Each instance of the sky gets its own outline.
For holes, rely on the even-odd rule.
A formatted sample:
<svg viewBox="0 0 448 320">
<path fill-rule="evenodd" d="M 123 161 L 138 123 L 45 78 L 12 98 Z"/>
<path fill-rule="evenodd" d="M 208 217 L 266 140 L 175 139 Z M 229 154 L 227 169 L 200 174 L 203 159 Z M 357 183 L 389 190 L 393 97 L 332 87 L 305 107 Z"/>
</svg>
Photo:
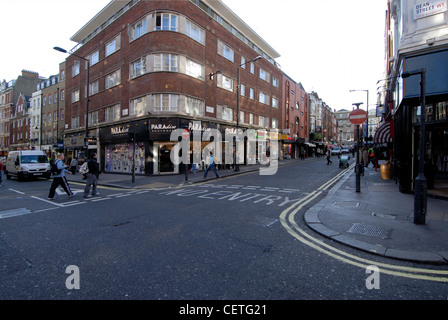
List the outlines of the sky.
<svg viewBox="0 0 448 320">
<path fill-rule="evenodd" d="M 369 108 L 374 108 L 377 101 L 377 82 L 384 77 L 384 31 L 387 0 L 222 0 L 226 5 L 274 49 L 282 56 L 276 60 L 281 66 L 283 71 L 295 81 L 301 83 L 307 92 L 315 91 L 332 110 L 353 109 L 353 103 L 363 102 L 360 108 L 367 109 L 367 89 L 369 93 Z M 2 45 L 0 52 L 0 80 L 15 80 L 23 69 L 37 72 L 44 77 L 57 74 L 60 62 L 64 61 L 67 55 L 53 50 L 54 45 L 70 50 L 77 44 L 69 39 L 103 8 L 108 4 L 111 0 L 0 0 L 0 18 Z"/>
</svg>

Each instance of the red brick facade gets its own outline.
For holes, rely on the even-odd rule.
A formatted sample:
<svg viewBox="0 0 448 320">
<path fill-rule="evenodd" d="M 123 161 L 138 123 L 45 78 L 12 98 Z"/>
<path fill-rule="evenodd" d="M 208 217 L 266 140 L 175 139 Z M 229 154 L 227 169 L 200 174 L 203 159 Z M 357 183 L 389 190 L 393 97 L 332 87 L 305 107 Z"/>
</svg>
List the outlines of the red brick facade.
<svg viewBox="0 0 448 320">
<path fill-rule="evenodd" d="M 66 90 L 65 133 L 67 137 L 85 134 L 86 85 L 86 63 L 80 57 L 88 58 L 98 53 L 98 59 L 91 60 L 89 79 L 90 86 L 89 117 L 98 117 L 97 123 L 89 123 L 89 136 L 99 138 L 98 131 L 113 125 L 126 125 L 133 121 L 159 121 L 161 117 L 178 118 L 210 122 L 217 126 L 235 126 L 237 115 L 237 71 L 241 64 L 246 63 L 240 70 L 241 91 L 239 110 L 245 113 L 239 125 L 244 128 L 271 129 L 273 121 L 278 125 L 281 121 L 282 72 L 277 66 L 266 59 L 260 59 L 254 62 L 254 72 L 250 73 L 250 61 L 261 55 L 189 0 L 181 1 L 140 1 L 70 55 L 66 61 Z M 204 113 L 200 115 L 181 112 L 158 112 L 147 100 L 144 114 L 137 116 L 130 115 L 132 99 L 146 96 L 149 101 L 153 94 L 170 94 L 193 98 L 203 102 Z M 193 62 L 202 67 L 202 79 L 177 71 L 157 71 L 151 70 L 156 65 L 152 60 L 157 54 L 176 55 L 178 60 Z M 160 22 L 158 15 L 169 14 L 177 16 L 178 30 L 172 31 L 155 29 Z M 202 44 L 183 32 L 184 23 L 191 23 L 202 30 L 205 40 Z M 134 77 L 131 73 L 131 63 L 143 57 L 146 62 L 146 73 Z M 146 33 L 135 39 L 131 39 L 134 25 L 148 15 Z M 106 121 L 106 108 L 120 104 L 120 117 L 114 121 Z M 118 70 L 120 71 L 121 80 L 110 88 L 106 88 L 106 77 Z M 232 109 L 233 121 L 220 116 L 218 110 L 220 105 Z M 233 52 L 233 62 L 218 53 L 222 43 Z M 218 78 L 223 76 L 232 83 L 232 90 L 225 89 L 218 85 Z M 112 39 L 117 39 L 115 52 L 106 57 L 106 49 Z M 80 62 L 79 74 L 73 76 L 72 71 L 75 61 Z M 149 137 L 145 153 L 151 148 L 153 139 Z M 222 72 L 210 79 L 209 74 L 219 70 Z M 260 116 L 266 117 L 264 123 L 260 123 Z M 260 74 L 260 67 L 264 71 L 262 80 Z M 273 99 L 277 101 L 278 106 L 273 106 Z M 253 98 L 249 97 L 253 89 Z"/>
</svg>

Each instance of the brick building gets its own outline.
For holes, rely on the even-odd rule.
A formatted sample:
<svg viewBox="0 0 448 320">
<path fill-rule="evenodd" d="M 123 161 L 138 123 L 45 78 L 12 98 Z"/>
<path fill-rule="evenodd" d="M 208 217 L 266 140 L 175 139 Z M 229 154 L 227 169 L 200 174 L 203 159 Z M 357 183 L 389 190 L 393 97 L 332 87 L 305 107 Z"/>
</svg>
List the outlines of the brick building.
<svg viewBox="0 0 448 320">
<path fill-rule="evenodd" d="M 28 150 L 30 145 L 30 136 L 29 138 L 30 126 L 28 114 L 30 103 L 30 97 L 20 93 L 16 103 L 13 108 L 13 110 L 10 121 L 11 122 L 10 141 L 10 150 Z"/>
<path fill-rule="evenodd" d="M 37 85 L 39 82 L 39 74 L 35 72 L 24 70 L 22 70 L 22 74 L 15 79 L 8 82 L 3 81 L 0 86 L 0 155 L 5 156 L 7 155 L 8 151 L 18 149 L 17 140 L 17 136 L 14 137 L 14 142 L 12 142 L 12 126 L 17 124 L 12 122 L 14 117 L 19 117 L 21 118 L 25 115 L 18 111 L 17 106 L 19 102 L 25 106 L 29 103 L 29 98 L 35 90 Z M 17 145 L 12 148 L 11 144 Z M 22 134 L 22 140 L 24 140 L 24 135 Z M 19 97 L 23 95 L 25 97 Z M 20 139 L 20 133 L 19 135 L 19 141 Z"/>
<path fill-rule="evenodd" d="M 263 135 L 266 130 L 278 128 L 281 117 L 282 81 L 283 74 L 274 60 L 280 55 L 272 48 L 227 7 L 220 1 L 199 0 L 167 1 L 145 1 L 133 0 L 127 3 L 122 1 L 112 1 L 71 38 L 78 43 L 66 60 L 66 77 L 65 146 L 67 157 L 84 155 L 85 145 L 84 139 L 88 133 L 88 148 L 98 152 L 102 168 L 107 172 L 131 173 L 135 136 L 135 173 L 142 174 L 178 173 L 183 169 L 170 161 L 170 152 L 176 142 L 170 141 L 170 133 L 177 128 L 189 128 L 193 136 L 195 130 L 217 129 L 224 137 L 225 133 L 234 131 L 237 125 L 243 129 L 254 129 L 255 135 Z M 85 109 L 89 108 L 87 129 L 85 119 Z M 246 160 L 258 155 L 246 155 Z M 88 69 L 89 85 L 86 84 Z M 238 72 L 241 83 L 238 87 Z M 87 102 L 87 87 L 90 93 Z"/>
<path fill-rule="evenodd" d="M 309 96 L 301 84 L 296 82 L 286 74 L 283 74 L 282 80 L 283 80 L 282 86 L 283 90 L 281 113 L 282 113 L 280 127 L 282 147 L 281 157 L 289 155 L 293 158 L 298 158 L 300 155 L 300 151 L 306 151 L 309 155 L 314 144 L 309 143 Z"/>
<path fill-rule="evenodd" d="M 41 142 L 40 149 L 46 151 L 49 156 L 52 156 L 58 149 L 62 149 L 62 135 L 65 125 L 65 61 L 59 65 L 59 73 L 51 76 L 44 81 L 41 91 L 42 100 L 41 111 Z"/>
</svg>

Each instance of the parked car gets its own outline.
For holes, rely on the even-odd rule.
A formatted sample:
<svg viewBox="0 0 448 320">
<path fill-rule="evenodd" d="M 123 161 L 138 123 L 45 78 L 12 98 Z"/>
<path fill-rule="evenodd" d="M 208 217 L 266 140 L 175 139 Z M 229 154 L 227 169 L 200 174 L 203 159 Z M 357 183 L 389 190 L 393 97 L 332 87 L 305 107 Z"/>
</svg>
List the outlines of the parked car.
<svg viewBox="0 0 448 320">
<path fill-rule="evenodd" d="M 339 147 L 333 147 L 331 151 L 331 154 L 334 155 L 340 155 L 341 153 L 341 148 Z"/>
<path fill-rule="evenodd" d="M 350 153 L 350 151 L 348 147 L 342 147 L 341 152 L 342 154 L 346 154 Z"/>
</svg>

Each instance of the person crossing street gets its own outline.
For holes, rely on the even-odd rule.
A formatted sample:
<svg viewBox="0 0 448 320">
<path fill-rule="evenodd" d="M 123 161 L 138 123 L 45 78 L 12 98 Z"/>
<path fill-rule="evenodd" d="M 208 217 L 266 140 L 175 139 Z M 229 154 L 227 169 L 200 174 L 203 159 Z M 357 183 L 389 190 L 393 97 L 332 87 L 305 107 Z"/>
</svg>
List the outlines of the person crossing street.
<svg viewBox="0 0 448 320">
<path fill-rule="evenodd" d="M 96 152 L 91 155 L 91 159 L 87 160 L 88 171 L 86 174 L 86 184 L 84 190 L 84 194 L 83 198 L 85 199 L 89 197 L 90 189 L 92 185 L 92 196 L 94 196 L 98 195 L 97 190 L 99 175 L 102 174 L 101 170 L 99 169 L 99 165 L 96 160 L 97 158 Z"/>
<path fill-rule="evenodd" d="M 70 173 L 66 168 L 64 164 L 64 154 L 59 154 L 57 159 L 54 164 L 57 168 L 57 172 L 53 172 L 53 181 L 49 191 L 48 199 L 50 200 L 54 200 L 55 196 L 56 189 L 58 186 L 62 186 L 62 187 L 69 197 L 75 196 L 71 189 L 65 176 L 65 173 Z"/>
</svg>

